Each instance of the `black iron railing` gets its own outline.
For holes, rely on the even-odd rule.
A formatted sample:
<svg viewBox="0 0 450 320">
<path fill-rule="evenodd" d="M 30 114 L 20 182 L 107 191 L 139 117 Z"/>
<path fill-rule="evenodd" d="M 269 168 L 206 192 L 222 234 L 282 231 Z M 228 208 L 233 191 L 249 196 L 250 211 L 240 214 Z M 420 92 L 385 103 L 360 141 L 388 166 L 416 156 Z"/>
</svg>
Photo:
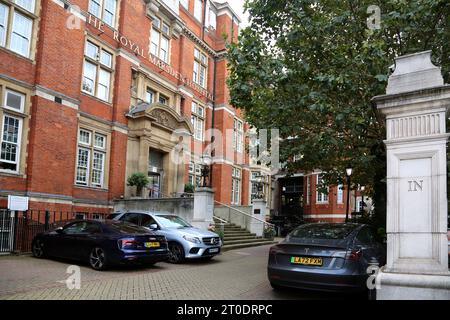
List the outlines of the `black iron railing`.
<svg viewBox="0 0 450 320">
<path fill-rule="evenodd" d="M 59 211 L 39 210 L 17 211 L 13 212 L 4 209 L 0 209 L 0 253 L 14 252 L 21 253 L 31 252 L 31 244 L 33 239 L 37 234 L 57 227 L 72 220 L 86 219 L 99 220 L 104 220 L 109 215 L 106 213 L 90 213 L 68 212 Z"/>
</svg>

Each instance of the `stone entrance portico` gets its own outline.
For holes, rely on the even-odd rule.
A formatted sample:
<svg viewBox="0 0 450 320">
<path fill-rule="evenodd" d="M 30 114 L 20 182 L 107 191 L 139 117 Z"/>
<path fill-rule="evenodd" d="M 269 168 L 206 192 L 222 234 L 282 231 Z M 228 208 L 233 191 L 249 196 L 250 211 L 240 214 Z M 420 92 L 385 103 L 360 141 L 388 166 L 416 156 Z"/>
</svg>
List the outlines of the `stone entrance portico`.
<svg viewBox="0 0 450 320">
<path fill-rule="evenodd" d="M 150 104 L 142 102 L 131 109 L 127 116 L 130 119 L 127 149 L 127 160 L 126 177 L 136 172 L 152 174 L 159 177 L 161 189 L 159 191 L 161 195 L 170 195 L 174 193 L 180 193 L 184 191 L 184 181 L 185 165 L 182 160 L 183 154 L 183 150 L 177 147 L 180 137 L 190 137 L 193 132 L 192 124 L 184 117 L 180 115 L 172 108 L 166 105 L 159 103 L 154 103 Z M 159 155 L 160 160 L 157 165 L 151 163 L 151 153 Z M 126 187 L 125 197 L 131 197 L 133 189 L 129 187 Z M 150 190 L 145 190 L 146 195 Z"/>
</svg>

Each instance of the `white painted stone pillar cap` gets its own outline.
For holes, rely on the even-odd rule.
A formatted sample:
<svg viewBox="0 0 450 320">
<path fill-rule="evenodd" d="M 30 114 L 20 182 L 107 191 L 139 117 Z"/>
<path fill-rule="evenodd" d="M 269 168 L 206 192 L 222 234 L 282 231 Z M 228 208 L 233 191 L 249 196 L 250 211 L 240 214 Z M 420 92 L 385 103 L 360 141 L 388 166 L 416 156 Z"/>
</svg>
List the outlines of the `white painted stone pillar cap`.
<svg viewBox="0 0 450 320">
<path fill-rule="evenodd" d="M 395 58 L 395 70 L 388 80 L 388 84 L 386 90 L 386 94 L 395 94 L 442 86 L 444 83 L 440 68 L 434 65 L 431 61 L 431 50 L 406 55 Z"/>
</svg>

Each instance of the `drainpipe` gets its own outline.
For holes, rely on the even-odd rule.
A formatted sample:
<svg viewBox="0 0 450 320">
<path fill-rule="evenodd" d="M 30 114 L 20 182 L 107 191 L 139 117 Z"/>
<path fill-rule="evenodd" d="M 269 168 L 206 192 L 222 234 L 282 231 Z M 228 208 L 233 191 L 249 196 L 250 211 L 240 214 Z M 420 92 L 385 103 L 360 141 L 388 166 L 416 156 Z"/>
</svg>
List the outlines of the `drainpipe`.
<svg viewBox="0 0 450 320">
<path fill-rule="evenodd" d="M 203 17 L 202 21 L 203 19 L 202 26 L 202 40 L 204 41 L 205 32 L 206 24 L 206 17 L 207 1 L 209 0 L 204 0 L 203 13 Z"/>
</svg>

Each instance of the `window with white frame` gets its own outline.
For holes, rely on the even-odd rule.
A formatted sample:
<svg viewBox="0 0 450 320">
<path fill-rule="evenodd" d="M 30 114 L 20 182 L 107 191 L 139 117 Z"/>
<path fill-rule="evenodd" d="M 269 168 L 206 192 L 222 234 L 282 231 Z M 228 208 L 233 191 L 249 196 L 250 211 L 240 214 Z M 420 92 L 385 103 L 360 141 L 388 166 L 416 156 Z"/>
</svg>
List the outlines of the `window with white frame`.
<svg viewBox="0 0 450 320">
<path fill-rule="evenodd" d="M 150 53 L 157 57 L 166 63 L 169 63 L 169 59 L 170 51 L 169 53 L 170 41 L 170 28 L 169 24 L 168 24 L 158 17 L 155 17 L 152 23 L 151 37 L 150 42 Z"/>
<path fill-rule="evenodd" d="M 194 50 L 194 56 L 193 77 L 193 81 L 197 84 L 204 88 L 206 88 L 207 84 L 207 77 L 208 61 L 208 57 L 202 52 L 196 48 Z"/>
<path fill-rule="evenodd" d="M 238 119 L 234 119 L 234 123 L 233 140 L 233 148 L 238 152 L 242 152 L 243 150 L 243 138 L 244 132 L 243 127 L 243 123 L 242 121 Z"/>
<path fill-rule="evenodd" d="M 208 26 L 214 29 L 218 28 L 217 27 L 217 14 L 211 9 L 210 8 L 209 13 Z"/>
<path fill-rule="evenodd" d="M 343 185 L 341 184 L 340 183 L 337 187 L 337 203 L 339 204 L 343 204 Z"/>
<path fill-rule="evenodd" d="M 116 23 L 117 0 L 89 0 L 89 13 L 90 13 L 103 21 L 108 25 L 114 28 Z"/>
<path fill-rule="evenodd" d="M 145 95 L 145 101 L 150 104 L 155 102 L 156 92 L 150 88 L 148 87 L 147 87 Z"/>
<path fill-rule="evenodd" d="M 3 102 L 4 110 L 0 125 L 0 171 L 8 171 L 16 173 L 19 171 L 22 134 L 23 118 L 17 115 L 19 113 L 24 113 L 26 95 L 11 89 L 6 88 L 4 89 Z M 13 111 L 15 113 L 10 115 L 9 110 Z"/>
<path fill-rule="evenodd" d="M 8 89 L 5 89 L 5 97 L 4 106 L 5 108 L 19 112 L 24 112 L 25 99 L 25 95 L 16 91 Z"/>
<path fill-rule="evenodd" d="M 14 52 L 28 58 L 30 57 L 32 36 L 33 32 L 34 16 L 36 8 L 36 0 L 16 0 L 11 2 L 15 3 L 18 6 L 14 6 L 0 1 L 0 46 L 9 49 Z"/>
<path fill-rule="evenodd" d="M 98 133 L 97 132 L 85 129 L 80 129 L 79 131 L 76 176 L 76 184 L 78 185 L 96 187 L 104 187 L 106 154 L 107 143 L 107 139 L 106 135 Z"/>
<path fill-rule="evenodd" d="M 319 191 L 319 187 L 323 187 L 323 180 L 321 175 L 317 175 L 316 191 L 317 199 L 316 197 L 316 202 L 320 204 L 321 203 L 328 203 L 328 194 L 329 188 L 330 187 L 326 186 L 327 193 L 323 193 Z"/>
<path fill-rule="evenodd" d="M 231 204 L 238 205 L 240 205 L 241 193 L 241 170 L 237 168 L 233 167 L 232 170 L 232 195 Z"/>
<path fill-rule="evenodd" d="M 104 215 L 95 213 L 93 214 L 92 215 L 92 220 L 104 221 L 105 220 Z"/>
<path fill-rule="evenodd" d="M 194 138 L 197 140 L 203 141 L 204 139 L 204 128 L 205 108 L 197 103 L 196 102 L 192 102 L 191 113 L 191 120 L 194 130 Z"/>
<path fill-rule="evenodd" d="M 189 165 L 189 183 L 195 187 L 200 186 L 201 182 L 201 165 L 199 164 L 197 164 L 192 161 L 191 161 Z"/>
<path fill-rule="evenodd" d="M 189 8 L 189 0 L 180 0 L 180 4 L 186 9 L 188 10 Z"/>
<path fill-rule="evenodd" d="M 110 97 L 113 68 L 113 54 L 101 47 L 89 41 L 86 42 L 84 65 L 82 87 L 82 91 L 109 103 Z"/>
<path fill-rule="evenodd" d="M 0 171 L 6 171 L 17 172 L 19 171 L 20 153 L 21 136 L 22 130 L 23 119 L 9 114 L 5 113 L 2 120 L 1 140 L 0 163 Z"/>
<path fill-rule="evenodd" d="M 166 105 L 169 105 L 169 101 L 170 101 L 168 97 L 161 94 L 159 94 L 159 103 Z"/>
<path fill-rule="evenodd" d="M 85 220 L 87 216 L 87 213 L 80 212 L 76 212 L 75 214 L 74 212 L 74 219 L 79 220 Z"/>
<path fill-rule="evenodd" d="M 194 0 L 194 17 L 201 22 L 202 20 L 202 0 Z"/>
</svg>

